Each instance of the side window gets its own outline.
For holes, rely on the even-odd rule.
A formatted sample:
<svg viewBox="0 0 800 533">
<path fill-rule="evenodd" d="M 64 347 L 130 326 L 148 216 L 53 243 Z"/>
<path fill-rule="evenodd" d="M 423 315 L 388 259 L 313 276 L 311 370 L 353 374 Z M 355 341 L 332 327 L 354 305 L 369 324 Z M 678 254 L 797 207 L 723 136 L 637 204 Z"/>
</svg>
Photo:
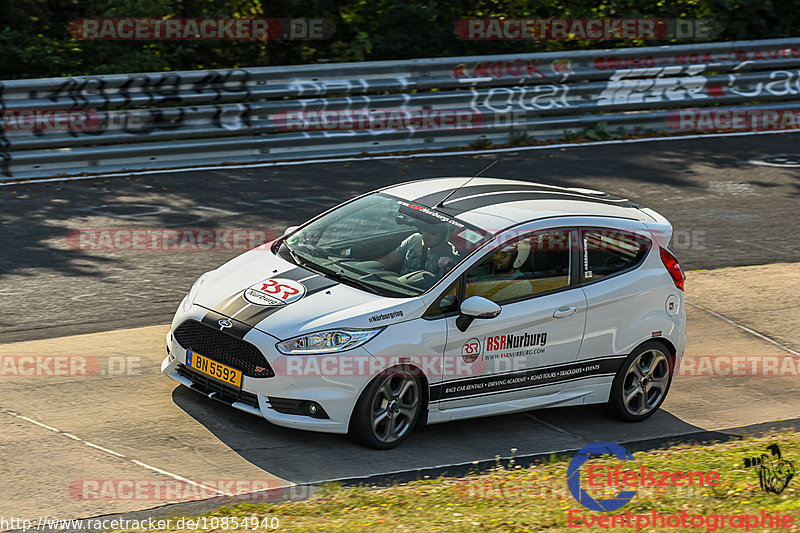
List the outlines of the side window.
<svg viewBox="0 0 800 533">
<path fill-rule="evenodd" d="M 429 308 L 423 315 L 424 318 L 433 318 L 440 317 L 447 313 L 457 310 L 459 305 L 458 297 L 461 282 L 461 278 L 460 278 L 445 291 L 436 303 Z"/>
<path fill-rule="evenodd" d="M 477 295 L 501 304 L 570 286 L 571 261 L 570 230 L 550 230 L 528 234 L 503 245 L 489 254 L 482 261 L 467 272 L 465 298 Z"/>
<path fill-rule="evenodd" d="M 643 260 L 650 248 L 650 239 L 642 235 L 627 231 L 608 229 L 586 229 L 581 232 L 583 252 L 583 263 L 582 281 L 593 281 L 636 266 Z"/>
</svg>

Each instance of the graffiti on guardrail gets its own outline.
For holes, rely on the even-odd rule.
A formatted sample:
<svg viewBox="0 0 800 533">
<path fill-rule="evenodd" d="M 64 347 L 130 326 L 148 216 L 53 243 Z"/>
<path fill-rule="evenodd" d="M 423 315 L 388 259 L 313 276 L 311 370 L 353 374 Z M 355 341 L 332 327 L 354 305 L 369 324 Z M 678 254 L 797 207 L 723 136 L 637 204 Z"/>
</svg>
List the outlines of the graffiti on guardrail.
<svg viewBox="0 0 800 533">
<path fill-rule="evenodd" d="M 725 114 L 712 118 L 710 130 L 703 115 L 678 117 L 679 129 L 670 128 L 669 112 L 722 105 L 738 117 L 742 109 L 791 110 L 791 98 L 800 94 L 800 38 L 588 51 L 424 59 L 401 61 L 331 64 L 99 76 L 0 82 L 0 179 L 46 176 L 54 172 L 69 174 L 126 169 L 158 168 L 227 162 L 234 163 L 426 149 L 514 144 L 573 137 L 576 133 L 597 131 L 597 125 L 617 136 L 645 131 L 728 131 Z M 64 123 L 64 116 L 77 118 L 82 111 L 97 113 L 90 127 Z M 766 111 L 761 122 L 766 129 L 773 122 Z M 783 125 L 791 129 L 792 121 L 787 117 Z"/>
<path fill-rule="evenodd" d="M 122 107 L 132 104 L 139 106 L 158 106 L 184 103 L 187 94 L 209 96 L 212 101 L 218 100 L 223 96 L 234 96 L 247 99 L 250 93 L 249 82 L 252 74 L 246 69 L 237 68 L 218 71 L 208 71 L 198 79 L 185 80 L 186 75 L 179 73 L 153 74 L 133 74 L 127 75 L 124 82 L 112 88 L 103 77 L 67 78 L 57 83 L 54 87 L 44 90 L 31 90 L 30 99 L 40 99 L 73 107 L 83 107 L 91 104 L 94 108 Z"/>
<path fill-rule="evenodd" d="M 569 92 L 570 86 L 565 84 L 542 84 L 538 85 L 494 88 L 485 93 L 472 90 L 472 107 L 485 106 L 486 109 L 495 113 L 506 113 L 515 108 L 527 110 L 548 110 L 558 108 L 570 108 L 573 104 L 567 99 Z"/>
<path fill-rule="evenodd" d="M 525 59 L 517 58 L 517 59 L 498 61 L 488 61 L 473 63 L 459 63 L 452 71 L 452 77 L 462 82 L 471 82 L 484 81 L 493 79 L 512 78 L 532 78 L 536 76 L 544 78 L 546 76 L 539 69 L 538 63 L 536 59 Z"/>
<path fill-rule="evenodd" d="M 767 76 L 767 80 L 750 80 L 741 75 L 733 73 L 728 76 L 728 83 L 724 90 L 736 95 L 748 98 L 754 98 L 762 96 L 770 96 L 777 97 L 800 94 L 800 71 L 777 70 L 770 72 Z"/>
<path fill-rule="evenodd" d="M 693 65 L 688 67 L 676 66 L 615 70 L 597 100 L 597 106 L 625 104 L 658 103 L 668 101 L 699 100 L 710 98 L 706 90 L 707 77 L 701 75 L 706 69 L 706 65 Z"/>
<path fill-rule="evenodd" d="M 658 64 L 667 65 L 693 65 L 702 64 L 718 66 L 718 64 L 731 63 L 741 64 L 745 62 L 759 62 L 792 59 L 800 59 L 800 49 L 796 45 L 768 50 L 755 50 L 737 49 L 724 52 L 705 52 L 701 51 L 689 53 L 679 53 L 667 56 L 645 55 L 639 55 L 627 57 L 614 55 L 597 57 L 592 64 L 594 69 L 603 71 L 630 68 L 654 67 Z"/>
</svg>

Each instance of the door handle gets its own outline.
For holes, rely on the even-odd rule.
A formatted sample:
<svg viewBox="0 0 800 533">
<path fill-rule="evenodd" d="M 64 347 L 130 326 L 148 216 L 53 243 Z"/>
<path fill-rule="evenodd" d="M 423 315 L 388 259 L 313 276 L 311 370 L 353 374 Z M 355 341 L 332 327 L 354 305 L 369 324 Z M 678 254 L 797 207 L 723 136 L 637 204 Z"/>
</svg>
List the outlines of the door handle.
<svg viewBox="0 0 800 533">
<path fill-rule="evenodd" d="M 554 318 L 562 318 L 569 317 L 577 311 L 577 307 L 562 307 L 554 312 L 553 315 Z"/>
</svg>

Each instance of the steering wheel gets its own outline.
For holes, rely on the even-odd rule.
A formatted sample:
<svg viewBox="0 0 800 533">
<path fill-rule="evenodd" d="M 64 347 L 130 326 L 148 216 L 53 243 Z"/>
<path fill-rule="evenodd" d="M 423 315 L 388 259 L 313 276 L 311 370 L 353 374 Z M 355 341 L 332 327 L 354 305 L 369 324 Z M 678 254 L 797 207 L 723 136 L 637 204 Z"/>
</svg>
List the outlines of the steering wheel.
<svg viewBox="0 0 800 533">
<path fill-rule="evenodd" d="M 412 285 L 416 285 L 422 282 L 432 281 L 436 278 L 435 274 L 426 270 L 416 270 L 418 271 L 411 272 L 402 276 L 398 277 L 398 281 L 408 284 Z"/>
<path fill-rule="evenodd" d="M 302 251 L 306 253 L 314 256 L 318 256 L 329 257 L 328 252 L 324 249 L 315 244 L 310 243 L 306 241 L 299 241 L 291 245 L 296 249 Z"/>
</svg>

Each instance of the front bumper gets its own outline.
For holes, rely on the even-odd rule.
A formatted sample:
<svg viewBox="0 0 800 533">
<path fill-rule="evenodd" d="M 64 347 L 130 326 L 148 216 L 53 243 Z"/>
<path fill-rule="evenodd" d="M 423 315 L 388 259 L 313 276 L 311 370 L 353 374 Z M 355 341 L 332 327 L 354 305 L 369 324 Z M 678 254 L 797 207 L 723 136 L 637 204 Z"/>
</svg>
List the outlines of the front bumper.
<svg viewBox="0 0 800 533">
<path fill-rule="evenodd" d="M 312 375 L 300 373 L 292 376 L 283 370 L 287 365 L 278 359 L 287 359 L 273 347 L 277 339 L 253 328 L 243 339 L 257 346 L 265 356 L 268 362 L 276 372 L 276 376 L 265 378 L 243 376 L 241 390 L 204 375 L 186 366 L 186 350 L 175 340 L 172 330 L 166 334 L 167 354 L 161 365 L 161 372 L 188 387 L 213 399 L 224 402 L 234 408 L 263 418 L 276 425 L 298 429 L 343 434 L 348 432 L 350 418 L 359 396 L 370 380 L 371 376 Z M 322 406 L 329 418 L 316 418 L 306 415 L 290 414 L 276 410 L 270 398 L 277 400 L 292 400 L 312 401 Z M 194 309 L 173 323 L 173 329 L 185 319 L 201 317 L 206 311 L 201 309 Z M 363 357 L 372 358 L 367 352 L 363 352 Z M 212 358 L 214 354 L 203 354 Z"/>
</svg>

